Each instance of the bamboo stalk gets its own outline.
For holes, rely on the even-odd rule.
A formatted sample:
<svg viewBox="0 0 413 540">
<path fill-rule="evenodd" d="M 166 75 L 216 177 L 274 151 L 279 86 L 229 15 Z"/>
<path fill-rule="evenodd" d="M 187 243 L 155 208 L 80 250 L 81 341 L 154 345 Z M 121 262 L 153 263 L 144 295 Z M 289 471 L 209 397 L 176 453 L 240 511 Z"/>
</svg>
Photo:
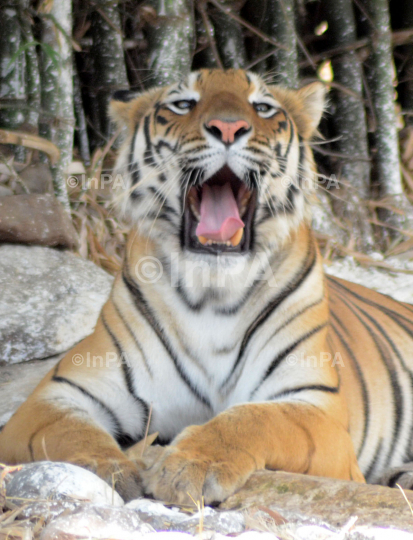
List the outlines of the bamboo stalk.
<svg viewBox="0 0 413 540">
<path fill-rule="evenodd" d="M 43 45 L 41 53 L 41 81 L 42 85 L 41 96 L 42 115 L 39 126 L 40 134 L 55 144 L 60 149 L 60 158 L 56 165 L 52 167 L 55 195 L 69 213 L 70 209 L 66 183 L 66 172 L 72 160 L 74 127 L 73 94 L 72 65 L 72 46 L 67 36 L 71 36 L 72 28 L 72 11 L 71 0 L 60 0 L 51 4 L 45 4 L 45 9 L 40 11 L 41 21 L 41 41 Z"/>
<path fill-rule="evenodd" d="M 41 95 L 40 81 L 40 77 L 38 59 L 35 42 L 32 29 L 31 20 L 29 14 L 29 0 L 19 0 L 19 18 L 23 41 L 25 46 L 25 60 L 26 68 L 25 72 L 27 100 L 27 108 L 25 116 L 25 129 L 34 134 L 38 134 L 38 127 Z"/>
<path fill-rule="evenodd" d="M 245 68 L 247 62 L 243 35 L 241 27 L 237 21 L 230 17 L 223 11 L 214 8 L 210 11 L 214 26 L 217 45 L 224 68 L 232 68 L 236 69 Z M 237 4 L 232 0 L 225 0 L 221 2 L 223 6 L 231 7 L 234 12 L 235 9 L 239 16 L 239 10 L 242 6 L 242 2 Z"/>
<path fill-rule="evenodd" d="M 156 13 L 156 20 L 148 27 L 149 47 L 149 67 L 152 73 L 147 84 L 161 86 L 169 84 L 188 74 L 191 68 L 192 53 L 194 38 L 194 25 L 188 2 L 184 0 L 149 0 L 149 4 L 153 7 Z"/>
<path fill-rule="evenodd" d="M 20 27 L 18 7 L 6 6 L 0 7 L 1 28 L 0 37 L 0 51 L 1 55 L 0 70 L 0 126 L 7 129 L 15 130 L 21 128 L 25 122 L 26 102 L 27 98 L 25 80 L 26 61 L 25 54 L 21 47 L 23 44 Z M 16 150 L 15 154 L 18 160 L 25 160 L 25 150 L 21 148 Z"/>
<path fill-rule="evenodd" d="M 373 180 L 377 186 L 379 196 L 402 195 L 402 187 L 399 163 L 399 158 L 396 115 L 394 98 L 392 49 L 390 19 L 387 0 L 363 0 L 362 5 L 366 10 L 369 16 L 370 24 L 371 54 L 366 64 L 368 81 L 372 96 L 374 112 L 377 122 L 376 129 L 373 135 Z"/>
<path fill-rule="evenodd" d="M 295 21 L 294 0 L 269 0 L 267 10 L 271 35 L 279 42 L 287 46 L 288 49 L 277 48 L 274 53 L 270 58 L 270 68 L 275 72 L 273 78 L 276 83 L 292 88 L 298 88 L 298 82 L 297 43 L 297 38 L 295 28 Z"/>
<path fill-rule="evenodd" d="M 94 82 L 99 111 L 99 129 L 107 141 L 112 136 L 115 130 L 115 126 L 111 124 L 107 113 L 110 99 L 116 90 L 129 88 L 124 57 L 123 40 L 120 17 L 118 9 L 118 0 L 100 0 L 96 5 L 96 9 L 92 14 L 92 21 L 91 30 L 93 38 L 93 45 L 91 51 L 93 58 L 95 78 Z M 101 145 L 106 141 L 100 141 Z"/>
<path fill-rule="evenodd" d="M 365 110 L 363 100 L 363 90 L 362 65 L 355 51 L 351 50 L 333 58 L 332 65 L 336 84 L 330 93 L 334 112 L 330 120 L 333 131 L 333 137 L 337 137 L 337 141 L 333 144 L 333 148 L 339 153 L 349 155 L 348 159 L 336 161 L 335 172 L 339 174 L 351 187 L 342 194 L 341 200 L 333 199 L 333 207 L 336 213 L 341 217 L 349 220 L 352 225 L 352 233 L 357 243 L 356 249 L 367 250 L 371 249 L 373 242 L 372 232 L 365 204 L 360 204 L 360 199 L 365 200 L 370 197 L 370 163 L 368 150 L 367 129 Z M 357 37 L 355 19 L 351 0 L 324 0 L 323 8 L 328 24 L 327 36 L 330 44 L 334 47 L 345 47 L 355 42 Z M 341 91 L 342 86 L 349 92 Z"/>
</svg>

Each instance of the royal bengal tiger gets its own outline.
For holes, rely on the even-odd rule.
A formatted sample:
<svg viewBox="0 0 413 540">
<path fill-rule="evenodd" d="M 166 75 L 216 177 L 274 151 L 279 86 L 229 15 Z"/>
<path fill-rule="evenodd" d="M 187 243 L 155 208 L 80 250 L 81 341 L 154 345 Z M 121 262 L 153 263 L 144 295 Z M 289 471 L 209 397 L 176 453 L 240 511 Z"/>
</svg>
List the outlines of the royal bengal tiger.
<svg viewBox="0 0 413 540">
<path fill-rule="evenodd" d="M 128 131 L 116 168 L 125 183 L 118 198 L 132 225 L 122 271 L 117 277 L 93 334 L 80 343 L 49 373 L 0 433 L 0 461 L 13 464 L 47 459 L 71 462 L 92 470 L 111 484 L 116 472 L 116 489 L 127 500 L 144 492 L 168 501 L 183 502 L 203 496 L 207 504 L 223 500 L 244 484 L 253 471 L 264 468 L 359 481 L 379 481 L 411 487 L 413 447 L 413 307 L 370 290 L 324 274 L 322 260 L 309 224 L 316 176 L 310 143 L 323 113 L 325 91 L 320 82 L 295 91 L 266 84 L 258 75 L 240 70 L 201 70 L 170 86 L 139 94 L 117 93 L 111 106 L 112 117 Z M 165 445 L 154 465 L 129 461 L 122 450 L 144 436 L 151 410 L 150 432 L 159 432 L 160 442 Z"/>
</svg>

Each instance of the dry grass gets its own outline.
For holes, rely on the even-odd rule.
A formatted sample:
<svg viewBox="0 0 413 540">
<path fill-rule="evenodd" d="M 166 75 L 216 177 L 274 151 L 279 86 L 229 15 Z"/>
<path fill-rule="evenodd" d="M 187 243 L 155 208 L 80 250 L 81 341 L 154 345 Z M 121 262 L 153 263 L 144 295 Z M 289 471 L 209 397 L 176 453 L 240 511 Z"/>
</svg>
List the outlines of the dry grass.
<svg viewBox="0 0 413 540">
<path fill-rule="evenodd" d="M 92 185 L 89 189 L 85 190 L 77 186 L 70 194 L 73 222 L 75 227 L 79 234 L 80 244 L 79 252 L 82 257 L 90 260 L 110 273 L 114 274 L 120 269 L 128 231 L 128 227 L 119 219 L 111 205 L 111 194 L 109 188 L 102 190 Z"/>
<path fill-rule="evenodd" d="M 27 506 L 24 504 L 16 505 L 7 500 L 6 491 L 6 479 L 7 475 L 19 469 L 21 467 L 9 467 L 0 463 L 0 540 L 37 540 L 45 524 L 45 519 L 42 515 L 35 519 L 21 519 L 20 515 Z"/>
</svg>

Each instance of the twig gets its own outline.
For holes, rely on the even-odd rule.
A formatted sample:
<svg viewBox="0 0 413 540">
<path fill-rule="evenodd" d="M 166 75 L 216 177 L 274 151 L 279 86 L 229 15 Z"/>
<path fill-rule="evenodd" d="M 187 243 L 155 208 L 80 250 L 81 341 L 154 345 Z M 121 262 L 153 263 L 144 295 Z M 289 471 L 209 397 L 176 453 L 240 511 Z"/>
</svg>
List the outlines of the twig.
<svg viewBox="0 0 413 540">
<path fill-rule="evenodd" d="M 240 24 L 245 27 L 258 36 L 264 41 L 273 45 L 278 48 L 280 48 L 289 51 L 288 47 L 287 47 L 280 43 L 275 40 L 246 21 L 241 17 L 234 13 L 230 8 L 222 6 L 217 0 L 207 0 L 211 3 L 217 8 L 224 12 L 230 17 L 235 20 Z"/>
<path fill-rule="evenodd" d="M 214 31 L 205 9 L 205 5 L 204 2 L 200 2 L 197 6 L 201 16 L 206 32 L 209 46 L 210 46 L 214 57 L 219 69 L 223 69 L 223 65 L 213 36 L 214 35 Z"/>
</svg>

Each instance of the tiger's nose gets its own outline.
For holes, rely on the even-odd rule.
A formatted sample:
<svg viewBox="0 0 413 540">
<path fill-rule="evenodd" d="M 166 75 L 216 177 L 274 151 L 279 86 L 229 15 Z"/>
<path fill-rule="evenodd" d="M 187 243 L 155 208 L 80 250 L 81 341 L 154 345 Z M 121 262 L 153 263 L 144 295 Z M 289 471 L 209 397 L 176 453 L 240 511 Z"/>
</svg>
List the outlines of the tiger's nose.
<svg viewBox="0 0 413 540">
<path fill-rule="evenodd" d="M 238 138 L 242 135 L 246 133 L 250 130 L 250 125 L 245 120 L 241 120 L 233 121 L 228 122 L 217 119 L 212 119 L 206 124 L 206 128 L 212 135 L 225 144 L 231 144 Z"/>
</svg>

